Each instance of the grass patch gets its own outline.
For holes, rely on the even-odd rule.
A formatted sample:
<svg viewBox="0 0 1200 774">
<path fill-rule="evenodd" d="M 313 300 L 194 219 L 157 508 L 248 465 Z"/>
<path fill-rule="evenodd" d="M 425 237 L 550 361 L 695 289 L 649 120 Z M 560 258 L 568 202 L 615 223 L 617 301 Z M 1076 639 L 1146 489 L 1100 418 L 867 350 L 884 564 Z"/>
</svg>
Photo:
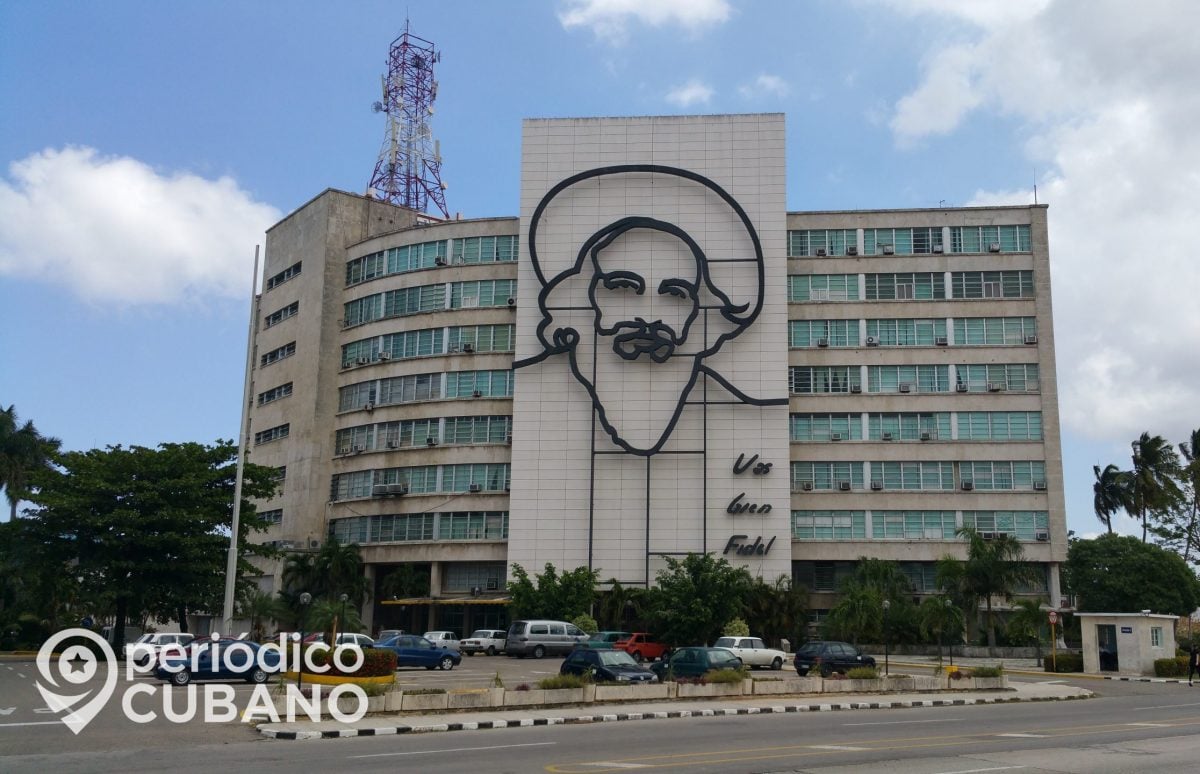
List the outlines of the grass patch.
<svg viewBox="0 0 1200 774">
<path fill-rule="evenodd" d="M 568 689 L 574 689 L 581 688 L 592 683 L 591 678 L 587 675 L 565 675 L 561 674 L 539 680 L 538 687 L 545 690 Z"/>
<path fill-rule="evenodd" d="M 1003 666 L 990 667 L 986 666 L 979 666 L 972 669 L 971 676 L 978 678 L 996 678 L 1003 676 Z"/>
<path fill-rule="evenodd" d="M 879 679 L 879 674 L 877 668 L 868 666 L 861 666 L 849 669 L 846 675 L 848 679 Z"/>
<path fill-rule="evenodd" d="M 420 688 L 416 689 L 404 689 L 403 692 L 406 695 L 429 695 L 446 694 L 448 690 L 441 688 Z"/>
<path fill-rule="evenodd" d="M 703 677 L 702 682 L 708 684 L 721 684 L 738 683 L 746 678 L 746 671 L 744 667 L 740 669 L 722 669 L 709 671 Z"/>
</svg>

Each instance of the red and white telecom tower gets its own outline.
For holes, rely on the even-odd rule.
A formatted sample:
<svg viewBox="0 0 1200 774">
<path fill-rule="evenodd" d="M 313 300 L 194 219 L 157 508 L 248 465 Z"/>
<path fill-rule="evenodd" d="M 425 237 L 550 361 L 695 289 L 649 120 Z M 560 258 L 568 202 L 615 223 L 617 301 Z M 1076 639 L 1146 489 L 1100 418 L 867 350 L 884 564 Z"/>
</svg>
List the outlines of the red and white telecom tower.
<svg viewBox="0 0 1200 774">
<path fill-rule="evenodd" d="M 391 45 L 388 60 L 388 72 L 383 78 L 383 100 L 374 104 L 375 111 L 387 113 L 387 133 L 369 185 L 369 194 L 382 200 L 420 212 L 428 212 L 430 205 L 435 206 L 443 218 L 449 216 L 445 200 L 446 184 L 441 180 L 439 143 L 433 138 L 430 124 L 437 88 L 433 67 L 441 58 L 433 43 L 411 34 L 407 18 L 404 31 Z"/>
</svg>

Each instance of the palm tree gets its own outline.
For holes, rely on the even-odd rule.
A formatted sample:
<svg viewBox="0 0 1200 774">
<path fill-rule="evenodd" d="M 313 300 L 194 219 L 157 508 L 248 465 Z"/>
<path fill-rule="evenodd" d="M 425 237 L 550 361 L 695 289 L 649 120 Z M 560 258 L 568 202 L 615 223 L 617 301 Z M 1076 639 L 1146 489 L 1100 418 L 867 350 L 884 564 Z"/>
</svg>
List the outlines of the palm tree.
<svg viewBox="0 0 1200 774">
<path fill-rule="evenodd" d="M 265 634 L 265 625 L 267 621 L 273 620 L 280 616 L 280 601 L 276 596 L 257 587 L 252 587 L 245 595 L 241 601 L 238 613 L 239 617 L 249 618 L 251 626 L 252 638 L 256 641 L 263 641 Z"/>
<path fill-rule="evenodd" d="M 396 599 L 428 596 L 430 592 L 430 580 L 429 565 L 399 564 L 380 581 L 379 592 L 382 599 Z"/>
<path fill-rule="evenodd" d="M 807 622 L 807 590 L 794 584 L 791 577 L 782 574 L 772 585 L 758 578 L 747 594 L 743 608 L 743 615 L 753 634 L 760 637 L 772 646 L 778 646 L 782 639 L 786 638 L 794 645 L 799 643 Z"/>
<path fill-rule="evenodd" d="M 952 648 L 956 640 L 960 642 L 964 623 L 963 611 L 947 596 L 930 596 L 923 599 L 918 609 L 918 619 L 920 632 L 926 640 L 936 640 L 938 647 L 940 664 L 943 645 L 948 636 Z"/>
<path fill-rule="evenodd" d="M 318 574 L 313 554 L 302 552 L 295 552 L 287 555 L 284 564 L 282 575 L 283 589 L 294 592 L 307 592 L 316 597 L 324 592 L 324 581 Z"/>
<path fill-rule="evenodd" d="M 1178 458 L 1173 447 L 1161 436 L 1151 436 L 1145 431 L 1132 445 L 1132 464 L 1130 490 L 1130 500 L 1136 516 L 1141 520 L 1143 528 L 1143 543 L 1147 540 L 1149 513 L 1167 511 L 1182 499 L 1183 495 L 1176 480 L 1181 471 Z"/>
<path fill-rule="evenodd" d="M 1130 474 L 1122 471 L 1115 464 L 1109 464 L 1102 471 L 1098 465 L 1093 466 L 1095 481 L 1093 486 L 1094 498 L 1094 511 L 1097 517 L 1107 528 L 1109 534 L 1113 533 L 1111 518 L 1117 512 L 1126 508 L 1129 502 Z"/>
<path fill-rule="evenodd" d="M 41 436 L 31 420 L 19 427 L 14 405 L 10 405 L 7 409 L 0 410 L 0 488 L 4 488 L 10 507 L 10 518 L 15 521 L 17 514 L 17 504 L 30 493 L 31 476 L 40 469 L 49 468 L 62 443 L 56 438 Z"/>
<path fill-rule="evenodd" d="M 335 599 L 343 593 L 347 594 L 356 606 L 361 604 L 368 591 L 366 578 L 363 573 L 363 564 L 358 546 L 354 544 L 341 544 L 335 537 L 330 537 L 317 554 L 314 561 L 316 576 L 325 580 L 324 593 L 331 599 Z"/>
<path fill-rule="evenodd" d="M 856 647 L 860 638 L 878 643 L 882 638 L 882 605 L 883 597 L 879 589 L 865 584 L 850 582 L 843 588 L 843 592 L 836 606 L 831 609 L 824 625 L 827 632 L 839 639 L 849 639 Z"/>
<path fill-rule="evenodd" d="M 1189 440 L 1179 444 L 1179 448 L 1185 462 L 1182 471 L 1182 477 L 1190 491 L 1190 513 L 1185 538 L 1185 545 L 1183 557 L 1186 562 L 1190 562 L 1190 551 L 1193 546 L 1198 517 L 1200 513 L 1200 428 L 1191 432 Z"/>
<path fill-rule="evenodd" d="M 1022 599 L 1014 602 L 1014 610 L 1006 624 L 1010 643 L 1031 643 L 1036 646 L 1040 658 L 1042 639 L 1042 632 L 1047 620 L 1047 614 L 1042 608 L 1043 601 L 1039 599 Z"/>
<path fill-rule="evenodd" d="M 989 649 L 996 646 L 993 598 L 1000 597 L 1010 601 L 1018 587 L 1033 578 L 1033 572 L 1024 562 L 1023 546 L 1011 535 L 1002 533 L 985 540 L 978 531 L 970 527 L 962 527 L 955 534 L 968 540 L 968 556 L 962 567 L 961 583 L 965 595 L 985 601 Z"/>
</svg>

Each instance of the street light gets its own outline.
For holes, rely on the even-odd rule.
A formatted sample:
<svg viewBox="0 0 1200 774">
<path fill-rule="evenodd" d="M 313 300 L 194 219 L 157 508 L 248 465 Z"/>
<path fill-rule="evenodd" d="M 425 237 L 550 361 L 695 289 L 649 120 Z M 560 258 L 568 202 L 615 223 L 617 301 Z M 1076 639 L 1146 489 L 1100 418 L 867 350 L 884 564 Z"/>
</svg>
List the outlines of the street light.
<svg viewBox="0 0 1200 774">
<path fill-rule="evenodd" d="M 343 592 L 340 596 L 341 608 L 337 624 L 334 628 L 333 637 L 334 642 L 331 644 L 336 646 L 338 639 L 338 629 L 344 624 L 345 608 L 347 602 L 349 598 L 348 594 Z"/>
<path fill-rule="evenodd" d="M 312 600 L 312 594 L 305 592 L 299 596 L 299 602 L 301 606 L 301 610 L 299 632 L 299 651 L 298 680 L 297 685 L 298 689 L 302 687 L 304 663 L 304 656 L 303 652 L 304 644 L 304 631 L 308 606 Z"/>
<path fill-rule="evenodd" d="M 885 675 L 889 675 L 889 659 L 890 637 L 888 614 L 891 605 L 890 600 L 885 599 L 882 603 L 883 615 L 884 638 L 885 644 Z"/>
<path fill-rule="evenodd" d="M 952 608 L 952 601 L 948 598 L 944 600 L 944 605 L 946 609 L 946 618 L 950 618 L 950 612 Z M 953 667 L 953 641 L 952 639 L 948 646 L 950 667 Z"/>
</svg>

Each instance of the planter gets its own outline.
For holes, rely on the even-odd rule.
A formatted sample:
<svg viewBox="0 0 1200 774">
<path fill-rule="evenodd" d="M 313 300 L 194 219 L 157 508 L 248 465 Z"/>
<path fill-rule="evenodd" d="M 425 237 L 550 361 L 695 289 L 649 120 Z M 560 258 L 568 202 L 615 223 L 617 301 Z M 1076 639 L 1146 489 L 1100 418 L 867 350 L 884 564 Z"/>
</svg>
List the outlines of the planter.
<svg viewBox="0 0 1200 774">
<path fill-rule="evenodd" d="M 502 688 L 498 702 L 493 695 L 494 688 L 468 691 L 452 692 L 448 693 L 448 709 L 489 708 L 503 705 L 503 695 Z"/>
<path fill-rule="evenodd" d="M 1002 675 L 998 677 L 992 677 L 970 678 L 964 681 L 958 681 L 972 683 L 972 688 L 976 690 L 1006 690 L 1008 687 L 1008 680 L 1007 675 Z"/>
<path fill-rule="evenodd" d="M 372 677 L 355 677 L 317 674 L 305 671 L 302 681 L 307 684 L 322 685 L 354 684 L 362 686 L 375 685 L 391 685 L 395 683 L 395 674 Z M 286 672 L 283 676 L 282 680 L 294 683 L 298 680 L 298 672 Z"/>
<path fill-rule="evenodd" d="M 672 697 L 671 690 L 675 683 L 659 683 L 661 684 L 638 685 L 594 685 L 594 701 L 633 701 L 667 699 Z"/>
<path fill-rule="evenodd" d="M 401 707 L 402 711 L 419 711 L 444 710 L 448 708 L 448 694 L 442 693 L 438 694 L 403 694 Z"/>
<path fill-rule="evenodd" d="M 754 680 L 753 685 L 753 695 L 781 695 L 811 693 L 817 693 L 819 690 L 816 679 L 806 678 L 793 678 L 778 680 Z"/>
<path fill-rule="evenodd" d="M 572 704 L 581 703 L 585 700 L 583 687 L 571 689 L 559 689 L 541 690 L 544 696 L 543 703 L 547 705 L 564 704 Z"/>
<path fill-rule="evenodd" d="M 913 677 L 888 677 L 884 679 L 884 690 L 891 692 L 912 692 L 918 690 L 917 678 Z"/>
<path fill-rule="evenodd" d="M 696 698 L 738 696 L 742 695 L 742 682 L 736 683 L 710 684 L 699 684 L 681 683 L 676 685 L 676 692 L 677 698 Z"/>
<path fill-rule="evenodd" d="M 520 706 L 534 706 L 544 704 L 546 691 L 539 689 L 534 689 L 527 691 L 506 690 L 504 694 L 503 706 L 507 707 Z"/>
<path fill-rule="evenodd" d="M 384 711 L 389 712 L 397 712 L 402 710 L 403 692 L 396 690 L 388 692 L 383 698 L 385 699 L 384 707 Z"/>
</svg>

